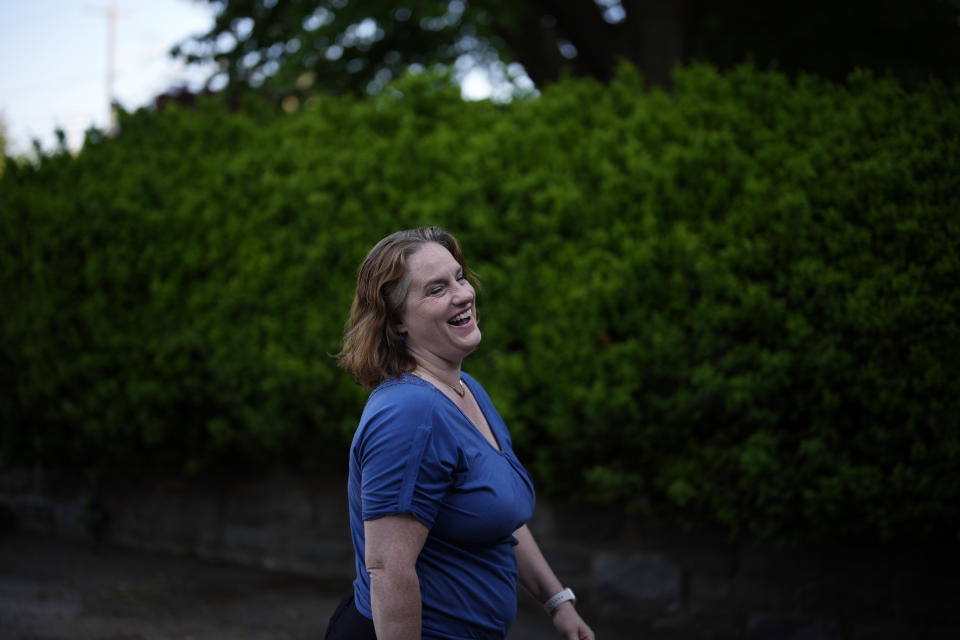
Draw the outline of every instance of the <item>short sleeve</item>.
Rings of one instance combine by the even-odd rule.
[[[387,406],[376,412],[365,425],[360,447],[356,450],[361,476],[360,490],[362,503],[361,516],[364,521],[396,514],[409,513],[430,529],[433,525],[445,496],[453,481],[453,471],[456,454],[433,423],[434,414],[430,409],[435,399],[429,396],[429,406],[412,409],[408,406]]]

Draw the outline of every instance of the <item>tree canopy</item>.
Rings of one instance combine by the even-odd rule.
[[[847,2],[813,0],[803,3],[773,3],[760,0],[705,2],[698,0],[542,0],[522,2],[503,0],[413,0],[403,3],[374,0],[206,0],[218,8],[211,29],[177,45],[172,52],[190,62],[215,61],[219,66],[215,83],[232,95],[254,86],[278,97],[320,91],[331,93],[374,93],[409,66],[455,65],[462,70],[473,65],[502,70],[505,80],[525,74],[539,87],[567,73],[610,80],[621,57],[632,62],[652,84],[669,85],[671,70],[678,64],[701,58],[725,69],[750,58],[762,66],[776,66],[788,72],[804,70],[839,81],[858,66],[894,74],[909,86],[922,85],[931,75],[949,81],[960,79],[957,0],[851,0]]]

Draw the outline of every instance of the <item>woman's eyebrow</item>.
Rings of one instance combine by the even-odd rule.
[[[423,288],[426,289],[434,285],[439,284],[445,284],[448,280],[448,276],[444,275],[438,275],[433,277],[425,283]],[[459,276],[462,272],[462,268],[458,267],[454,275],[454,279]]]
[[[438,284],[445,284],[447,280],[446,276],[436,276],[428,280],[424,285],[424,290]]]

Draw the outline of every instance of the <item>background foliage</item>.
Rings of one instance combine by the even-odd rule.
[[[906,93],[897,83],[860,72],[842,84],[739,67],[726,74],[700,65],[677,73],[674,93],[646,92],[637,73],[625,66],[610,85],[571,79],[508,105],[460,101],[458,89],[441,76],[410,74],[368,99],[318,97],[300,114],[278,117],[272,111],[231,113],[211,103],[124,115],[118,138],[90,137],[78,157],[57,152],[35,166],[10,163],[0,185],[0,462],[174,468],[193,473],[211,467],[342,467],[365,394],[333,363],[359,263],[373,242],[397,228],[439,223],[455,231],[485,285],[480,298],[484,343],[465,367],[484,383],[512,430],[519,455],[535,473],[541,493],[571,495],[690,525],[721,525],[733,534],[787,538],[956,539],[960,530],[960,365],[960,256],[960,88],[931,83],[922,92]]]

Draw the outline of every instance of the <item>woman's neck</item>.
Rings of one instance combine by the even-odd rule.
[[[418,370],[423,371],[432,376],[443,383],[451,385],[455,384],[459,381],[461,373],[461,361],[448,360],[430,352],[426,353],[419,353],[415,350],[411,348],[410,353],[416,364],[414,372]]]
[[[434,382],[438,382],[449,388],[462,397],[464,394],[463,384],[461,380],[461,371],[459,365],[448,364],[448,366],[441,366],[436,363],[425,363],[419,359],[413,373]]]

